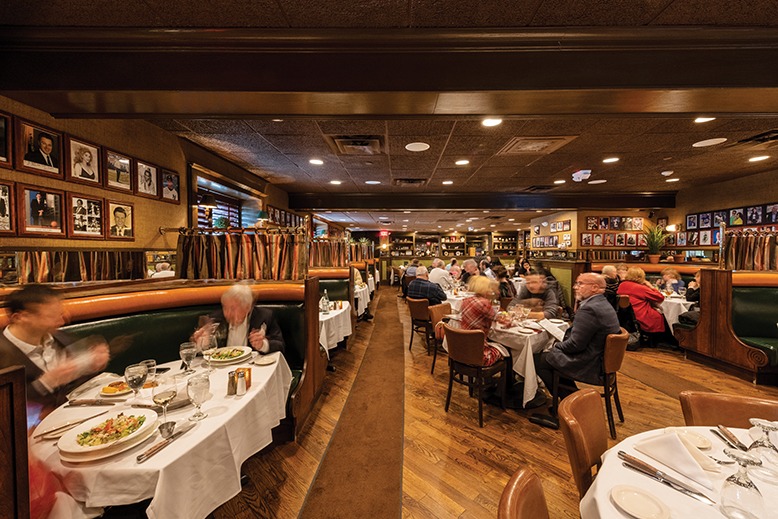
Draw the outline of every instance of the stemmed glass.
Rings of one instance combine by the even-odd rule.
[[[198,421],[208,416],[201,411],[201,405],[210,398],[209,389],[210,391],[210,383],[208,373],[205,374],[201,374],[190,377],[187,382],[187,394],[192,403],[196,406],[196,413],[189,418],[190,421]]]
[[[755,440],[748,448],[748,452],[753,454],[762,460],[773,465],[778,465],[778,450],[769,437],[769,432],[778,431],[778,423],[756,418],[752,418],[748,421],[753,425],[759,427],[761,431],[761,435],[759,439]]]
[[[185,342],[180,345],[180,356],[185,366],[185,371],[181,372],[188,375],[196,372],[190,367],[196,355],[196,343],[192,342]]]
[[[731,519],[756,519],[763,517],[764,509],[763,499],[761,493],[748,476],[747,467],[760,465],[761,461],[753,455],[736,449],[725,448],[724,453],[739,464],[738,472],[727,478],[721,490],[720,509],[725,516]]]
[[[153,394],[152,398],[155,404],[160,405],[163,411],[163,423],[159,426],[160,432],[163,438],[169,438],[172,434],[176,422],[167,422],[167,409],[169,404],[176,396],[178,392],[177,381],[178,379],[174,374],[169,377],[158,381],[158,384],[153,387]]]
[[[125,381],[134,393],[135,399],[138,400],[139,391],[143,386],[147,378],[148,370],[146,366],[142,364],[134,364],[127,367],[124,373]]]
[[[680,287],[678,290],[679,295],[684,298],[685,298],[687,291],[688,290],[684,287]]]
[[[152,359],[148,359],[140,362],[140,364],[147,366],[147,382],[151,382],[154,383],[156,379],[156,360]]]

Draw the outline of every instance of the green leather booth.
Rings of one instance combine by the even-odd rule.
[[[742,287],[733,287],[732,300],[732,324],[734,332],[743,343],[762,350],[768,355],[770,366],[778,366],[778,290],[774,287],[764,287],[744,286]]]
[[[327,290],[328,298],[332,301],[349,301],[349,289],[350,279],[319,279],[319,291],[320,297],[323,296],[325,288]]]

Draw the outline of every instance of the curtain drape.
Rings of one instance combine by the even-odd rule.
[[[738,270],[754,270],[759,271],[778,270],[778,249],[776,245],[776,237],[774,233],[743,233],[727,233],[724,248],[725,265],[727,269]]]
[[[177,258],[180,276],[187,279],[220,279],[295,280],[304,279],[307,273],[308,255],[308,244],[305,236],[296,234],[227,233],[214,235],[206,234],[185,234],[179,235],[177,247]]]
[[[373,243],[350,243],[350,249],[351,261],[362,261],[373,258]]]
[[[346,244],[344,240],[334,240],[327,239],[323,240],[315,240],[310,243],[309,262],[309,266],[314,267],[344,267],[348,265],[347,252]]]
[[[79,281],[92,281],[142,279],[146,278],[145,255],[143,251],[24,251],[18,253],[20,272],[20,283],[72,282]]]

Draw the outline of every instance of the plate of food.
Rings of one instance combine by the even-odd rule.
[[[564,324],[566,322],[562,319],[558,319],[554,318],[555,319],[549,319],[549,322],[558,325]]]
[[[242,361],[251,357],[252,348],[247,346],[240,347],[234,346],[236,347],[225,347],[216,349],[211,356],[211,364],[225,364]]]
[[[118,380],[107,385],[102,387],[99,394],[106,397],[119,396],[132,393],[132,390],[124,380]],[[147,381],[142,388],[147,389],[155,386],[157,382],[151,381]]]
[[[75,455],[89,454],[110,449],[148,436],[156,429],[158,418],[156,411],[148,409],[126,409],[114,411],[107,415],[99,416],[87,421],[72,429],[60,438],[58,445],[59,450],[63,453]]]

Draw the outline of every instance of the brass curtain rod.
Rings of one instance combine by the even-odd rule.
[[[282,227],[274,228],[252,227],[205,228],[201,227],[188,228],[186,227],[159,227],[159,234],[164,235],[168,232],[177,232],[184,235],[189,234],[206,234],[225,233],[238,234],[249,233],[272,234],[296,234],[305,235],[305,227]]]

